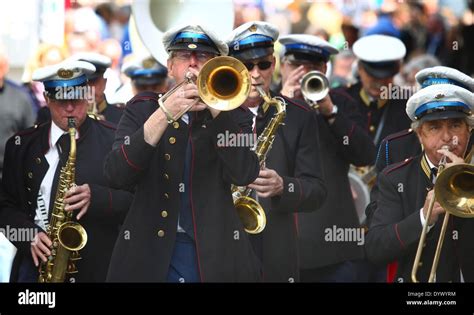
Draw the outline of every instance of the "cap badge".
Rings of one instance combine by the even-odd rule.
[[[254,23],[252,26],[250,26],[248,30],[251,32],[256,32],[257,31],[257,27]]]
[[[57,74],[60,78],[67,79],[71,78],[73,75],[73,71],[71,70],[69,70],[62,68],[57,71]]]
[[[437,94],[435,97],[435,99],[441,99],[445,97],[445,95],[443,94]]]
[[[145,69],[149,69],[152,68],[155,62],[154,61],[152,58],[149,58],[145,59],[142,63],[142,64]]]
[[[187,48],[188,47],[190,49],[196,49],[197,47],[197,45],[195,44],[188,44]]]

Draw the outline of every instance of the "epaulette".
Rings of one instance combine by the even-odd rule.
[[[109,121],[100,119],[98,120],[94,120],[97,122],[107,128],[111,129],[115,131],[117,128],[116,124],[113,123]]]
[[[407,136],[413,133],[413,131],[410,127],[410,129],[403,130],[389,135],[382,140],[379,145],[379,147],[377,153],[376,160],[377,162],[380,158],[380,154],[381,156],[382,149],[384,149],[385,154],[385,164],[388,165],[389,163],[389,142],[396,139],[406,136]]]
[[[386,168],[383,172],[386,176],[387,175],[396,170],[402,167],[407,165],[412,161],[414,160],[414,157],[409,157],[411,158],[406,158],[405,160],[391,165]]]
[[[286,98],[288,97],[282,96],[287,103],[295,106],[306,111],[310,111],[312,109],[306,103],[295,101],[297,100]]]
[[[22,136],[26,135],[31,134],[39,130],[39,128],[48,123],[49,122],[44,122],[46,123],[39,124],[35,124],[35,125],[30,127],[26,129],[21,130],[16,133],[15,132],[15,136]]]
[[[389,141],[393,140],[409,135],[413,133],[413,131],[410,127],[410,129],[403,130],[389,135],[381,142],[385,141]]]
[[[127,106],[134,103],[141,101],[152,101],[157,102],[160,96],[159,95],[159,94],[152,92],[143,92],[136,95],[131,99],[128,101]]]

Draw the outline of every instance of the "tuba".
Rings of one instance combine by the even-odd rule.
[[[64,282],[67,274],[77,273],[75,262],[81,258],[78,252],[87,244],[87,234],[84,228],[78,223],[73,221],[73,213],[69,211],[65,211],[65,204],[64,200],[67,191],[74,186],[75,176],[76,146],[75,134],[76,136],[75,121],[73,118],[68,118],[68,131],[70,138],[70,149],[68,159],[65,165],[61,168],[58,182],[58,186],[51,215],[51,221],[47,229],[47,234],[52,243],[51,255],[48,258],[47,262],[41,262],[38,282],[42,283],[59,282]]]
[[[150,54],[159,62],[166,67],[167,64],[168,54],[164,48],[162,41],[164,32],[173,27],[184,24],[197,24],[212,25],[213,29],[220,38],[225,38],[234,29],[234,5],[232,0],[221,0],[217,1],[213,0],[187,1],[179,0],[137,0],[132,2],[132,15],[129,23],[130,39],[132,48],[134,53],[143,54]],[[212,6],[212,10],[208,9]]]
[[[427,213],[428,218],[431,214],[435,200],[444,208],[446,212],[444,218],[429,278],[428,282],[434,282],[435,276],[446,231],[450,216],[451,215],[463,218],[474,218],[474,167],[472,157],[468,157],[463,164],[457,164],[445,169],[446,161],[446,156],[440,161],[438,168],[438,175],[434,187],[434,196],[431,201]],[[428,220],[427,219],[423,228],[417,250],[411,276],[413,282],[418,282],[417,273],[420,263],[421,256],[427,233]]]
[[[266,216],[263,207],[254,199],[250,197],[252,190],[247,187],[243,187],[232,185],[232,193],[234,200],[234,205],[246,232],[250,234],[256,234],[260,233],[264,230],[266,223]],[[257,89],[267,105],[276,107],[276,112],[268,124],[258,138],[254,150],[257,155],[260,167],[264,167],[266,157],[272,146],[276,133],[278,127],[283,124],[283,121],[286,115],[286,103],[284,99],[280,97],[270,98],[259,85]]]
[[[307,73],[302,77],[301,84],[301,91],[305,100],[313,109],[316,109],[320,106],[316,103],[323,99],[329,92],[329,82],[326,76],[321,72],[313,70]]]

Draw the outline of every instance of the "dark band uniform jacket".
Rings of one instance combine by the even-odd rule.
[[[212,282],[259,281],[261,272],[258,261],[233,205],[230,184],[247,185],[256,179],[259,168],[256,154],[245,147],[217,147],[218,134],[252,132],[248,124],[249,116],[243,120],[230,116],[241,116],[245,111],[238,109],[231,112],[222,112],[213,120],[210,111],[190,112],[190,127],[182,120],[178,120],[168,127],[155,148],[144,141],[144,123],[158,107],[158,94],[145,92],[133,98],[127,105],[117,132],[113,150],[106,161],[105,172],[110,184],[117,188],[136,187],[135,198],[121,231],[130,233],[130,239],[118,238],[114,251],[108,275],[108,281],[166,282],[176,236],[180,201],[179,187],[182,178],[185,153],[188,141],[192,147],[190,186],[189,190],[194,227],[194,238],[196,246],[200,282]],[[239,125],[236,121],[248,122]]]
[[[327,187],[328,195],[325,203],[319,211],[298,214],[298,228],[300,243],[300,263],[302,269],[311,269],[338,263],[343,261],[360,259],[364,257],[363,247],[355,242],[328,242],[325,238],[325,230],[334,226],[341,228],[359,228],[359,221],[352,197],[347,174],[350,164],[361,166],[373,164],[375,153],[375,148],[371,139],[363,129],[362,118],[357,108],[357,104],[342,90],[330,91],[331,101],[338,106],[338,110],[334,122],[331,126],[322,115],[315,115],[318,122],[320,145],[319,155],[322,160],[322,167],[324,175],[324,181]]]
[[[259,202],[265,210],[267,218],[267,225],[261,234],[251,235],[251,239],[259,256],[262,260],[264,273],[264,281],[290,282],[299,281],[299,271],[297,237],[297,220],[296,213],[303,212],[317,211],[325,201],[327,192],[322,179],[322,172],[319,152],[320,148],[317,122],[311,114],[310,109],[306,104],[285,98],[287,103],[284,124],[278,128],[274,143],[267,156],[266,163],[266,168],[275,170],[283,179],[283,191],[282,195],[269,198],[258,198]],[[265,113],[257,114],[256,125],[257,136],[261,133],[275,113],[275,109],[272,105]]]
[[[76,264],[79,272],[75,278],[76,282],[104,282],[113,247],[119,231],[119,225],[125,216],[133,196],[128,192],[112,189],[107,186],[103,173],[103,162],[113,143],[115,127],[107,122],[87,118],[78,130],[76,165],[76,185],[89,184],[91,191],[91,203],[86,214],[80,221],[88,235],[88,241],[86,245],[80,252],[82,259]],[[48,169],[48,163],[44,155],[49,150],[49,137],[51,122],[22,131],[8,140],[6,149],[4,176],[2,185],[6,198],[1,206],[3,212],[1,225],[7,224],[14,227],[27,228],[40,228],[34,224],[38,192],[42,181]],[[19,242],[14,244],[18,250],[12,270],[11,280],[16,281],[19,272],[18,268],[24,259],[32,260],[30,249],[30,242]],[[56,190],[53,186],[51,198],[54,202]]]
[[[411,123],[405,112],[406,104],[407,99],[393,99],[373,101],[371,102],[362,87],[360,82],[353,85],[341,89],[345,90],[358,103],[358,107],[363,117],[364,128],[374,140],[377,149],[382,139],[392,134],[409,128]],[[378,137],[376,137],[381,120],[384,123]]]
[[[411,272],[416,252],[422,229],[420,218],[420,209],[423,207],[428,190],[433,187],[430,177],[429,167],[423,154],[391,166],[380,173],[377,180],[379,195],[377,201],[377,210],[374,212],[368,234],[366,236],[366,250],[368,258],[374,263],[387,265],[387,276],[391,281],[400,282],[411,282]],[[456,245],[452,237],[445,237],[443,248],[436,276],[436,282],[442,282],[459,281],[459,267],[458,256],[455,251]],[[418,278],[420,282],[427,282],[432,263],[444,216],[440,215],[437,222],[429,232],[426,239],[426,245],[420,260],[422,264],[419,270]],[[453,218],[451,216],[446,235],[450,236],[455,228]]]

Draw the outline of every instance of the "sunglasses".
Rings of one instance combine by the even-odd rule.
[[[250,71],[252,71],[254,67],[255,66],[259,66],[257,67],[261,70],[265,70],[270,68],[272,64],[272,62],[270,61],[261,61],[257,63],[248,62],[244,62],[245,67]]]

